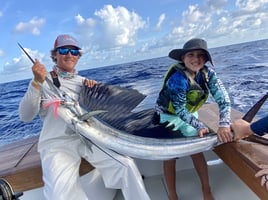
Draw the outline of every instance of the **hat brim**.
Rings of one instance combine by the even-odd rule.
[[[170,51],[168,56],[173,59],[180,61],[182,61],[182,56],[189,52],[196,50],[202,50],[206,53],[207,59],[206,61],[208,61],[213,65],[212,59],[210,54],[207,50],[200,48],[196,48],[192,49],[174,49]]]

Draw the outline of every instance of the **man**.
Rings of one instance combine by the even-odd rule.
[[[45,101],[44,93],[42,88],[47,85],[44,79],[53,79],[55,84],[71,98],[78,100],[80,91],[83,84],[91,88],[97,81],[92,80],[88,80],[78,75],[75,69],[77,63],[82,55],[81,48],[76,39],[69,35],[65,34],[57,37],[54,44],[54,48],[51,51],[51,57],[55,65],[51,74],[48,74],[45,66],[36,59],[34,65],[32,66],[33,78],[19,106],[19,112],[21,120],[28,122],[32,120],[38,113],[43,121],[43,126],[40,135],[38,150],[40,154],[42,164],[44,187],[44,194],[47,200],[88,200],[89,198],[83,190],[79,181],[79,168],[82,157],[92,164],[101,173],[106,187],[113,188],[118,188],[122,190],[123,195],[126,200],[135,200],[137,199],[146,200],[150,199],[145,189],[141,176],[137,167],[132,159],[101,147],[101,150],[93,145],[89,148],[81,139],[80,136],[68,128],[67,124],[63,119],[54,117],[54,112],[53,107],[44,107]]]

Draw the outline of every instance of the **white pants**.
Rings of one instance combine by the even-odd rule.
[[[120,155],[110,150],[102,148],[102,150],[93,145],[92,148],[92,152],[78,136],[74,137],[71,136],[54,140],[44,148],[40,150],[42,164],[44,185],[44,194],[47,200],[92,200],[92,198],[86,196],[79,181],[79,170],[81,159],[79,158],[83,157],[95,167],[98,169],[102,176],[106,187],[117,189],[121,189],[124,196],[125,200],[148,200],[150,199],[145,189],[144,184],[139,171],[133,159],[129,158],[130,157]]]

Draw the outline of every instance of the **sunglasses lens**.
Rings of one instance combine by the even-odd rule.
[[[69,51],[69,49],[67,48],[58,48],[58,50],[59,54],[63,55],[67,55]]]
[[[70,51],[73,56],[77,56],[79,54],[79,50],[75,49],[70,49]]]
[[[63,55],[67,55],[69,52],[74,56],[78,56],[79,54],[79,50],[77,49],[61,48],[58,48],[58,50],[59,54]]]

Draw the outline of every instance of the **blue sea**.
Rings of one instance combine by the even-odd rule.
[[[210,49],[214,62],[215,66],[214,68],[224,84],[229,93],[232,103],[232,107],[245,113],[255,103],[268,92],[268,39],[245,43],[219,47]],[[80,71],[78,72],[85,77],[109,84],[132,88],[136,89],[147,96],[143,102],[139,105],[137,109],[153,108],[155,101],[161,86],[163,76],[167,69],[167,67],[175,61],[167,57],[162,57],[134,62]],[[19,103],[26,90],[29,83],[30,79],[13,82],[5,83],[0,84],[0,146],[1,146],[39,134],[42,124],[38,116],[30,123],[25,123],[21,122],[18,116],[18,109]],[[261,109],[257,114],[258,118],[266,115],[268,110],[268,102],[263,105]],[[207,101],[212,102],[211,98]]]

